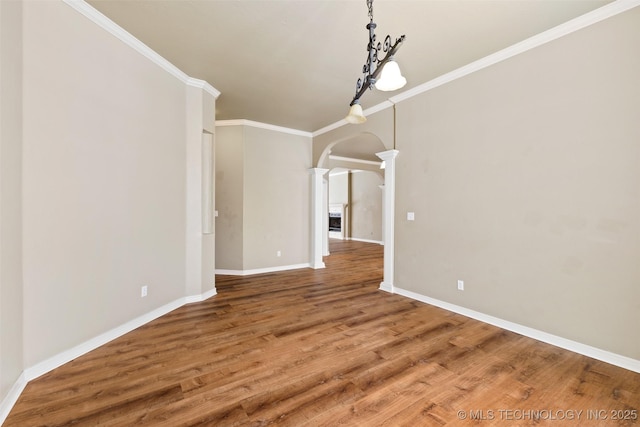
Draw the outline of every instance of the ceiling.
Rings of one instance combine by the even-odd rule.
[[[367,55],[368,32],[365,27],[369,20],[365,0],[87,0],[91,5],[190,76],[206,81],[222,93],[216,104],[217,120],[244,119],[305,131],[312,132],[341,120],[346,114]],[[399,92],[368,91],[360,100],[364,109],[377,105],[391,97],[604,5],[611,0],[375,0],[374,5],[374,20],[378,25],[376,32],[379,41],[389,34],[394,39],[405,33],[407,39],[395,57],[409,83]]]

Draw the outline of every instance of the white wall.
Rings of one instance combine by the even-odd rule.
[[[24,17],[24,128],[24,204],[25,362],[32,365],[184,294],[185,246],[185,85],[81,16],[67,5],[57,2],[26,2]],[[149,285],[149,297],[140,299],[141,285]]]
[[[378,173],[367,171],[360,171],[352,174],[351,179],[351,238],[355,240],[378,242],[382,242],[382,191],[379,186],[384,183],[383,177]]]
[[[177,306],[215,293],[213,235],[202,235],[203,165],[202,132],[213,132],[216,90],[206,83],[191,78],[135,41],[85,3],[0,1],[0,400],[0,422],[4,419],[27,381]],[[141,285],[149,286],[148,297],[140,298]],[[197,283],[188,287],[195,276]]]
[[[60,2],[24,2],[24,142],[23,163],[24,363],[27,368],[38,365],[94,338],[172,304],[179,304],[194,292],[211,290],[214,280],[201,277],[208,270],[213,271],[213,256],[203,238],[191,235],[194,221],[200,229],[201,206],[191,206],[193,196],[201,198],[201,180],[186,179],[188,170],[201,164],[201,133],[205,127],[213,128],[213,104],[205,95],[187,98],[188,79],[147,58],[67,4]],[[187,278],[195,276],[204,281],[187,287]],[[141,285],[148,285],[148,297],[140,298]],[[201,251],[194,250],[194,238]]]
[[[0,400],[0,423],[5,418],[27,381],[177,306],[214,293],[213,235],[202,236],[202,178],[187,180],[187,170],[199,173],[202,166],[201,134],[207,130],[213,131],[216,90],[201,81],[191,79],[151,51],[141,52],[138,42],[122,36],[122,32],[84,3],[0,1]],[[190,288],[187,284],[191,271],[186,267],[196,265],[201,282]],[[187,217],[198,225],[195,235],[189,234]],[[140,286],[149,286],[148,298],[140,298]],[[187,88],[192,96],[187,103]]]
[[[216,269],[243,270],[243,222],[244,148],[244,126],[217,126],[216,131],[216,148],[215,152],[216,172],[216,189],[215,193],[218,216],[215,220],[216,224],[215,244],[216,248]]]
[[[343,172],[336,173],[329,176],[329,204],[342,204],[346,205],[349,199],[348,190],[348,170]]]
[[[215,208],[215,161],[214,157],[215,147],[215,98],[198,87],[190,86],[186,88],[186,199],[186,286],[185,293],[189,296],[212,295],[216,294],[215,285],[215,223],[213,215]]]
[[[244,230],[244,269],[251,269],[304,264],[309,262],[310,196],[310,179],[308,170],[311,166],[311,138],[255,127],[247,127],[245,131]],[[281,251],[281,257],[277,256],[277,251]]]
[[[329,204],[342,204],[346,206],[345,213],[346,227],[345,231],[350,234],[345,237],[357,240],[376,242],[382,242],[382,192],[379,186],[384,183],[382,175],[376,172],[357,170],[351,172],[349,178],[349,172],[335,173],[329,177]]]
[[[640,83],[640,8],[636,8],[397,104],[397,156],[395,286],[423,295],[640,361],[640,341],[636,339],[640,316],[640,148]],[[465,292],[456,290],[458,278],[465,281]],[[415,212],[415,221],[405,221],[407,211]]]
[[[219,208],[219,216],[217,220],[216,263],[217,270],[233,270],[237,273],[266,269],[282,268],[309,264],[309,224],[310,180],[308,170],[311,166],[311,137],[242,123],[235,125],[223,124],[217,127],[217,158],[216,204]],[[241,251],[241,258],[235,256]]]
[[[14,2],[0,1],[0,401],[7,395],[23,371],[23,308],[22,275],[22,158],[22,2]],[[0,421],[2,421],[2,408],[0,408]]]

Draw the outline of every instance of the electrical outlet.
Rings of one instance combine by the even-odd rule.
[[[457,283],[457,289],[461,291],[465,290],[464,289],[464,281],[462,280],[458,280]]]
[[[145,285],[141,287],[141,297],[146,297],[148,292],[148,287]]]
[[[281,257],[281,251],[278,250],[277,253],[277,257]]]

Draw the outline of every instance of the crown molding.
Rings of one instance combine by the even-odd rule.
[[[311,136],[316,137],[318,136],[336,129],[348,124],[350,124],[344,119],[341,120],[336,122],[322,128],[313,132]]]
[[[63,0],[63,2],[74,9],[111,34],[160,67],[187,85],[201,88],[216,98],[220,95],[220,92],[208,83],[202,80],[196,79],[189,76],[149,47],[97,10],[83,0]]]
[[[639,6],[640,0],[616,0],[608,4],[522,41],[488,56],[473,62],[392,97],[385,101],[364,111],[365,116],[384,109],[388,107],[473,73],[547,43]],[[318,136],[347,124],[344,119],[313,132],[314,137]]]
[[[640,6],[640,0],[615,0],[615,1],[502,50],[445,74],[397,95],[364,111],[364,115],[370,115],[383,110],[403,101],[470,74],[557,39],[631,9]],[[62,0],[67,4],[174,76],[188,85],[201,88],[216,98],[220,95],[219,91],[205,81],[190,77],[83,0]],[[309,132],[246,120],[239,120],[243,123],[225,124],[215,123],[222,126],[245,125],[307,137],[315,137],[349,124],[343,119],[313,132]],[[239,122],[237,119],[222,122]]]
[[[216,89],[207,82],[206,81],[190,77],[188,77],[186,83],[186,84],[190,86],[199,88],[205,91],[211,95],[216,99],[218,98],[221,92]]]
[[[378,104],[363,111],[364,116],[369,116],[385,109],[393,107],[394,103],[390,99]],[[318,130],[313,132],[312,135],[314,137],[321,135],[330,131],[338,128],[344,125],[350,124],[344,119],[339,121],[322,128]]]
[[[468,75],[555,40],[631,9],[640,5],[640,0],[617,0],[613,2],[538,34],[490,55],[459,68],[390,98],[393,103],[398,103]]]
[[[311,138],[314,135],[310,132],[308,132],[269,124],[243,119],[236,119],[232,120],[220,120],[216,121],[216,127],[233,126],[249,126],[284,133]]]

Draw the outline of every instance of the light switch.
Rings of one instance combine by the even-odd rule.
[[[414,212],[407,212],[407,220],[412,221],[414,221],[415,217],[415,216]]]

